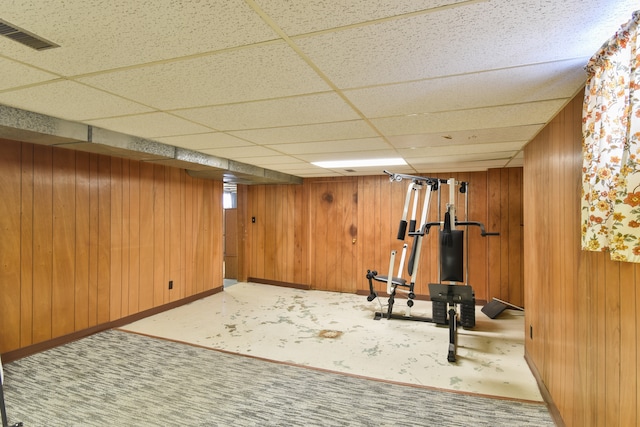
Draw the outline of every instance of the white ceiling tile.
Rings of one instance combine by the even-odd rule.
[[[331,152],[308,154],[300,154],[295,156],[308,162],[329,161],[352,160],[372,159],[393,158],[399,157],[399,154],[394,150],[369,150],[365,151],[335,152]]]
[[[210,130],[204,127],[170,115],[165,113],[157,112],[152,113],[121,117],[92,120],[85,121],[94,126],[132,135],[147,138],[153,138],[175,135],[202,133]]]
[[[282,155],[277,155],[273,156],[252,157],[243,158],[243,162],[244,162],[267,168],[273,167],[277,170],[298,169],[305,166],[309,166],[309,163],[290,156]]]
[[[501,160],[475,161],[465,162],[456,161],[448,162],[440,162],[436,164],[414,165],[418,172],[424,174],[436,173],[459,172],[484,171],[490,168],[502,168],[507,166],[508,160]]]
[[[343,176],[381,173],[381,169],[325,170],[307,164],[312,160],[335,160],[406,156],[411,165],[397,169],[411,174],[430,170],[457,171],[523,165],[522,145],[533,138],[581,88],[585,77],[582,65],[637,9],[637,0],[566,0],[561,2],[548,0],[401,0],[395,1],[299,0],[203,1],[147,0],[78,1],[28,0],[3,2],[0,17],[62,46],[39,52],[0,36],[0,103],[174,145],[302,176]]]
[[[374,150],[389,149],[390,145],[381,138],[365,138],[363,139],[358,139],[331,141],[327,141],[300,143],[279,144],[271,145],[266,145],[270,148],[283,153],[295,155],[300,154],[307,154],[333,152],[346,152]]]
[[[259,0],[255,2],[289,35],[301,34],[362,23],[392,16],[396,16],[414,12],[425,11],[446,5],[464,2],[468,0],[420,0],[402,1],[374,0],[357,2],[353,1],[334,1],[330,2],[319,0],[306,0],[291,2],[286,2],[274,0]]]
[[[518,151],[511,151],[509,152],[493,152],[470,154],[447,155],[443,156],[431,156],[416,158],[411,157],[406,159],[410,165],[416,168],[422,167],[424,165],[444,163],[458,163],[484,161],[502,161],[503,164],[514,156]]]
[[[298,171],[289,171],[288,173],[292,175],[298,176],[304,178],[314,178],[335,177],[339,177],[345,175],[338,173],[325,169],[320,169],[314,170],[316,169],[307,168],[309,169],[305,169]]]
[[[541,3],[528,0],[493,0],[445,10],[435,13],[381,22],[374,25],[358,27],[342,31],[297,38],[296,42],[315,64],[340,88],[350,88],[459,74],[574,58],[588,59],[617,29],[621,23],[630,19],[631,12],[637,8],[636,0],[623,0],[613,3],[608,0],[593,0],[587,8],[582,0],[571,0]]]
[[[586,73],[582,70],[586,63],[585,59],[571,60],[462,75],[346,91],[345,95],[368,117],[380,117],[475,108],[483,106],[495,106],[552,99],[573,97],[578,89],[582,87],[586,80]]]
[[[142,113],[152,111],[149,107],[73,82],[64,80],[60,80],[49,83],[30,87],[22,89],[0,93],[0,103],[52,116],[75,121],[89,120],[93,118]]]
[[[520,151],[508,162],[506,166],[509,167],[523,167],[524,165],[524,152]]]
[[[174,114],[220,130],[237,130],[298,125],[359,119],[358,114],[341,98],[333,92],[243,103],[174,111]]]
[[[462,144],[464,145],[453,144],[444,146],[428,147],[412,149],[400,149],[399,152],[404,158],[410,161],[414,158],[434,157],[443,156],[451,156],[468,155],[492,152],[506,152],[517,151],[523,148],[527,141],[516,141],[514,142],[486,143],[482,144]]]
[[[218,148],[236,147],[243,146],[253,146],[254,144],[237,138],[222,132],[209,132],[209,133],[185,135],[155,138],[158,141],[167,144],[189,149],[196,150]]]
[[[340,168],[324,169],[330,171],[342,176],[355,176],[378,175],[383,175],[385,170],[390,170],[394,173],[415,174],[416,170],[410,166],[392,166],[388,167],[380,166],[373,166],[369,167],[358,167]]]
[[[380,136],[363,120],[350,121],[285,127],[229,132],[229,134],[248,140],[261,145],[270,144],[301,142],[324,141],[339,139],[354,139]]]
[[[277,38],[273,30],[253,11],[242,1],[215,0],[186,2],[167,0],[153,0],[67,1],[62,3],[56,0],[27,0],[23,1],[3,1],[1,9],[2,19],[58,44],[62,47],[39,52],[1,37],[0,51],[7,55],[48,70],[68,76],[133,65],[251,44]]]
[[[232,159],[232,160],[267,156],[277,156],[279,153],[261,146],[252,146],[250,147],[234,147],[211,149],[203,149],[199,151],[216,156]]]
[[[433,113],[377,119],[373,119],[372,122],[385,136],[406,135],[421,133],[448,132],[473,129],[482,129],[539,124],[545,123],[559,111],[565,104],[567,100],[556,100],[516,105],[447,112]]]
[[[479,129],[474,129],[451,132],[442,132],[407,135],[392,136],[388,137],[389,142],[395,147],[399,149],[406,148],[432,147],[444,145],[459,144],[482,144],[490,142],[529,141],[543,128],[543,124],[510,127]]]
[[[109,73],[80,78],[82,82],[160,109],[177,109],[282,97],[317,92],[327,91],[329,87],[290,47],[283,43],[278,43],[251,47],[174,62],[163,63]]]
[[[2,78],[0,81],[0,91],[4,90],[52,80],[56,79],[58,76],[23,64],[0,57],[0,74]]]

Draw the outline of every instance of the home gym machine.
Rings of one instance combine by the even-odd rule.
[[[393,173],[384,170],[391,182],[410,181],[407,192],[397,235],[397,239],[403,242],[397,274],[393,276],[397,251],[391,250],[388,275],[380,275],[374,270],[367,271],[370,294],[367,298],[370,302],[378,298],[373,281],[386,283],[386,292],[389,296],[385,313],[379,298],[380,312],[375,313],[374,319],[378,320],[382,318],[420,321],[449,326],[449,343],[447,360],[452,363],[456,361],[458,323],[466,329],[475,328],[475,296],[471,287],[468,283],[468,243],[464,244],[464,231],[456,227],[478,226],[483,237],[500,234],[486,232],[484,225],[480,222],[468,221],[468,182],[459,182],[452,178],[442,179]],[[438,227],[439,266],[438,271],[438,283],[428,284],[432,308],[432,318],[411,315],[411,309],[414,304],[416,282],[423,238],[427,235],[432,227]],[[465,195],[465,221],[459,221],[456,215],[456,190]],[[405,314],[393,313],[397,293],[407,294],[407,308]],[[432,192],[437,192],[438,220],[430,222],[427,220]],[[448,184],[449,198],[442,222],[440,217],[441,199],[441,187]],[[420,201],[420,193],[424,190],[419,225],[416,220]],[[402,278],[405,261],[409,280]],[[409,252],[409,244],[405,242],[407,236],[413,239]],[[465,246],[466,250],[467,268],[464,272]],[[412,216],[407,222],[410,207]],[[461,308],[459,317],[457,308],[459,304]],[[455,284],[464,281],[464,285]]]

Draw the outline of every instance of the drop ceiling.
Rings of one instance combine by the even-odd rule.
[[[207,1],[133,0],[4,0],[0,6],[0,19],[59,46],[40,51],[0,36],[0,105],[78,124],[112,135],[121,134],[201,155],[301,178],[352,175],[381,174],[381,168],[322,169],[310,163],[315,161],[402,157],[408,165],[393,168],[396,172],[415,173],[470,171],[523,165],[523,148],[583,86],[586,78],[583,68],[591,56],[630,17],[637,5],[633,0],[404,0],[400,1],[294,0],[211,0]],[[126,157],[126,149],[115,153]]]

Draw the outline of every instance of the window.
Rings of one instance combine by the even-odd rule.
[[[609,250],[612,260],[635,262],[640,262],[640,171],[638,167],[640,152],[640,53],[637,49],[637,29],[640,18],[640,11],[636,11],[629,22],[621,27],[614,37],[606,43],[591,59],[587,67],[588,76],[583,109],[583,120],[582,223],[582,249],[592,251]]]

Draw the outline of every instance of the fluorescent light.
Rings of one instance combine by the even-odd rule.
[[[407,163],[401,158],[380,158],[378,159],[368,159],[350,160],[328,161],[311,162],[313,165],[324,168],[344,168],[363,167],[386,166],[406,165]]]

